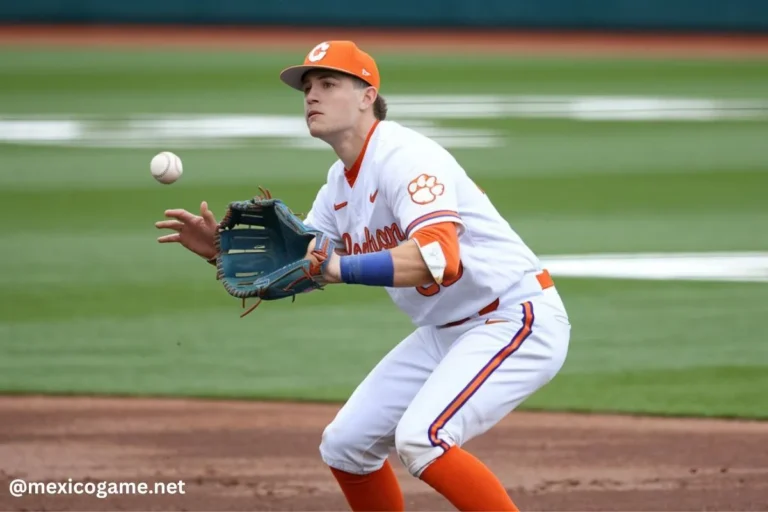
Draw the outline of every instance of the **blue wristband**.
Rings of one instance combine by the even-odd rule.
[[[340,257],[340,269],[341,279],[344,283],[351,284],[359,284],[373,286],[379,286],[392,287],[394,280],[394,265],[390,251],[386,250],[380,252],[365,254]]]

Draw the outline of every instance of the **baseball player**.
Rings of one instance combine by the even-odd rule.
[[[496,475],[461,446],[488,430],[556,375],[566,359],[570,336],[570,321],[549,273],[451,154],[431,139],[386,118],[387,106],[379,93],[381,82],[376,61],[350,41],[329,41],[318,44],[306,55],[303,64],[282,70],[281,81],[304,94],[304,113],[310,134],[330,145],[337,155],[304,223],[329,237],[341,250],[330,254],[323,276],[328,283],[382,287],[417,327],[374,367],[323,432],[319,451],[353,510],[404,510],[404,497],[387,456],[393,448],[408,471],[440,493],[459,510],[518,510]],[[178,242],[210,261],[217,255],[212,241],[217,222],[204,202],[199,217],[183,210],[169,210],[165,214],[173,219],[156,224],[178,232],[158,238],[160,242]],[[306,258],[313,258],[311,242]]]

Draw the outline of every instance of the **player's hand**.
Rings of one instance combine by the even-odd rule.
[[[323,273],[324,280],[329,284],[341,282],[340,271],[340,257],[338,251],[333,251],[329,257],[330,259]],[[312,254],[316,244],[316,240],[314,237],[308,245],[305,258],[311,260],[314,264],[319,265],[321,262]]]
[[[156,221],[155,226],[159,229],[170,229],[177,232],[162,236],[157,239],[159,243],[179,243],[188,250],[206,259],[213,258],[217,253],[215,246],[215,234],[218,227],[218,223],[214,215],[208,208],[207,202],[203,201],[200,207],[200,215],[195,215],[183,209],[170,209],[165,211],[165,216],[173,220]]]

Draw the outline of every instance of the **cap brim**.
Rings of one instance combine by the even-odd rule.
[[[337,67],[320,65],[299,65],[285,68],[280,74],[280,79],[289,86],[299,91],[304,91],[303,87],[302,80],[305,73],[311,70],[320,69],[324,69],[339,72],[351,76],[356,76],[345,70]]]

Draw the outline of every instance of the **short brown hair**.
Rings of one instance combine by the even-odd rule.
[[[388,109],[386,101],[383,97],[379,94],[374,102],[373,107],[373,111],[374,115],[377,120],[385,120],[387,115]],[[361,89],[366,88],[372,85],[361,79],[354,77],[356,83],[356,87]]]
[[[375,118],[379,120],[385,120],[388,112],[388,107],[385,99],[380,95],[378,94],[373,106],[373,110]]]

